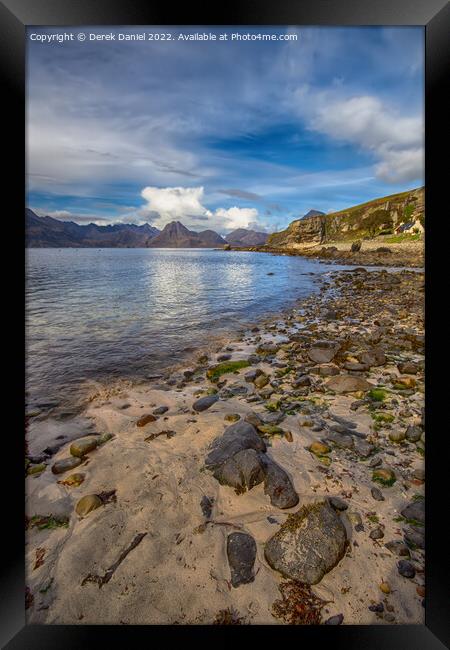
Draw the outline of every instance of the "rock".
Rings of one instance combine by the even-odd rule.
[[[378,603],[376,604],[370,605],[368,608],[370,611],[378,613],[382,613],[384,611],[384,607],[383,603]]]
[[[264,481],[265,476],[264,467],[258,452],[253,449],[244,449],[236,454],[219,467],[214,472],[214,477],[222,484],[228,485],[234,488],[239,494],[251,489],[256,485]]]
[[[362,391],[367,391],[374,387],[364,378],[351,375],[342,374],[331,378],[325,384],[326,388],[337,393],[342,393]]]
[[[278,345],[271,343],[264,343],[262,344],[256,348],[256,354],[264,356],[275,355],[279,349]]]
[[[318,441],[314,441],[309,447],[309,451],[315,455],[319,456],[330,453],[331,450],[329,446],[325,444]]]
[[[348,509],[348,504],[344,501],[338,497],[329,497],[328,500],[330,504],[335,510],[340,511],[344,511]]]
[[[227,538],[227,553],[231,576],[231,585],[236,588],[243,584],[251,583],[254,579],[254,574],[253,569],[256,557],[256,544],[254,539],[249,534],[238,532],[230,534]]]
[[[198,412],[201,412],[206,410],[216,403],[219,399],[217,395],[208,395],[195,401],[193,405],[193,409]]]
[[[57,482],[59,483],[66,486],[71,487],[77,487],[83,483],[84,481],[85,475],[82,473],[74,473],[62,480]]]
[[[389,542],[384,545],[389,551],[398,556],[405,556],[410,557],[410,552],[408,548],[404,543],[399,540],[394,540]]]
[[[323,376],[334,376],[339,374],[340,370],[338,366],[334,364],[330,363],[331,364],[322,364],[314,366],[310,371],[311,373],[316,374]]]
[[[52,467],[52,472],[55,474],[60,474],[72,469],[78,466],[82,463],[82,459],[78,457],[69,457],[71,458],[66,458],[55,462]]]
[[[425,499],[420,499],[412,502],[401,511],[401,516],[405,518],[405,519],[417,521],[423,524],[425,523]]]
[[[375,366],[380,366],[385,365],[387,360],[385,355],[383,351],[379,348],[374,348],[364,352],[359,355],[359,359],[362,364],[365,364],[370,367]]]
[[[379,585],[380,590],[385,594],[389,594],[391,593],[391,589],[389,584],[385,582],[384,582]]]
[[[91,495],[87,495],[81,498],[77,503],[75,509],[77,514],[81,517],[83,517],[93,510],[101,506],[103,502],[98,495],[93,494]]]
[[[402,442],[405,438],[406,436],[405,431],[395,431],[395,430],[389,432],[389,439],[393,442],[397,443]]]
[[[269,382],[269,377],[263,373],[261,374],[260,374],[255,378],[253,382],[256,388],[261,389],[265,387]]]
[[[362,457],[366,458],[374,451],[375,447],[371,444],[364,440],[357,438],[355,438],[354,442],[354,446],[356,453]]]
[[[402,388],[410,389],[415,387],[416,385],[416,380],[414,377],[408,376],[399,376],[401,377],[396,377],[393,381],[394,385],[397,386],[397,385],[401,387]]]
[[[297,513],[290,515],[286,521],[275,535],[269,539],[265,546],[264,554],[267,561],[272,568],[278,571],[285,577],[308,584],[316,584],[344,557],[346,546],[346,530],[339,517],[326,500],[311,505],[302,507]]]
[[[397,367],[401,375],[408,374],[416,375],[419,369],[418,365],[416,363],[409,361],[406,362],[398,363]]]
[[[371,491],[372,498],[378,501],[384,501],[385,499],[382,493],[378,488],[372,486]]]
[[[45,463],[41,463],[39,464],[33,465],[29,467],[27,471],[27,475],[34,475],[39,474],[46,469],[46,465]]]
[[[359,252],[361,249],[362,244],[361,240],[357,240],[351,244],[351,252]]]
[[[260,368],[255,368],[245,373],[244,377],[245,381],[249,382],[254,382],[254,381],[259,375],[263,374],[262,370],[258,369]]]
[[[217,357],[217,362],[222,362],[230,360],[232,355],[230,354],[222,354]]]
[[[396,477],[395,473],[392,469],[388,468],[380,468],[373,471],[372,480],[380,483],[385,486],[389,487],[395,483]]]
[[[318,341],[308,351],[308,356],[314,363],[319,364],[327,364],[335,357],[338,350],[338,347],[332,343],[326,341],[322,342]]]
[[[382,459],[379,457],[373,457],[369,463],[369,467],[371,467],[371,468],[380,466],[382,463]]]
[[[149,423],[157,420],[157,416],[156,418],[153,414],[146,414],[137,420],[136,425],[136,426],[141,427],[143,427]]]
[[[241,419],[241,417],[239,414],[235,413],[231,414],[229,414],[225,415],[224,420],[230,422],[235,422]]]
[[[345,435],[337,432],[331,431],[326,434],[326,439],[334,444],[338,447],[344,449],[352,449],[354,446],[354,439],[349,435]]]
[[[354,525],[355,530],[358,532],[362,532],[364,529],[362,518],[359,512],[352,511],[347,513],[348,518],[350,522]]]
[[[211,450],[206,459],[205,463],[207,467],[212,468],[217,467],[243,449],[251,449],[264,452],[266,451],[266,445],[255,429],[250,423],[240,420],[226,429],[222,436],[215,439],[210,448]]]
[[[413,550],[417,548],[421,549],[425,549],[425,538],[424,529],[416,526],[412,526],[409,528],[403,529],[404,535],[404,540],[406,545]]]
[[[160,406],[153,410],[153,415],[162,415],[168,411],[169,409],[169,407],[165,406]]]
[[[280,466],[267,456],[260,456],[264,467],[264,493],[268,495],[272,505],[281,509],[291,508],[298,504],[299,498],[288,475]]]
[[[409,561],[405,560],[400,560],[397,564],[398,571],[401,576],[411,579],[415,577],[415,573],[416,573],[413,565]]]
[[[79,439],[73,442],[70,447],[70,454],[76,457],[83,458],[87,454],[92,451],[96,449],[98,445],[99,439],[98,437],[90,436],[83,438]]]
[[[425,481],[425,470],[421,468],[416,468],[413,472],[413,476],[416,480]]]
[[[328,625],[341,625],[344,619],[344,618],[343,614],[339,614],[334,616],[333,616],[326,620],[323,624]]]
[[[211,518],[212,510],[214,502],[214,498],[204,495],[201,500],[200,505],[202,512],[203,516],[207,519],[209,520]]]
[[[406,439],[411,442],[417,442],[419,441],[421,437],[423,432],[421,428],[422,427],[411,425],[407,427],[405,434]]]
[[[369,537],[374,540],[382,539],[384,536],[384,532],[381,527],[377,527],[370,532]]]
[[[98,439],[98,446],[103,445],[114,437],[113,434],[106,432],[102,434],[101,434],[99,438]]]
[[[309,376],[307,375],[302,375],[298,377],[297,377],[293,383],[293,387],[296,388],[308,386],[312,385],[311,384],[311,380]]]

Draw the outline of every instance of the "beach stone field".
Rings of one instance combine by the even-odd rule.
[[[213,351],[197,352],[188,367],[160,371],[143,383],[113,382],[93,395],[83,415],[86,427],[75,428],[70,440],[26,454],[26,610],[28,623],[67,624],[332,624],[424,624],[425,564],[424,281],[422,271],[358,268],[320,273],[320,291],[276,316],[264,319]],[[40,414],[29,413],[29,428]]]

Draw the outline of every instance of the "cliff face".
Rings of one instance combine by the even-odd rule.
[[[417,189],[381,198],[344,210],[326,215],[310,216],[294,221],[283,231],[270,235],[267,242],[267,246],[278,248],[305,248],[322,243],[371,237],[381,234],[394,234],[404,225],[410,225],[421,231],[424,223],[424,187]]]

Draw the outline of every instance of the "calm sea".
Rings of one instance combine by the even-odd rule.
[[[143,379],[181,361],[195,351],[206,347],[217,338],[241,329],[259,317],[269,315],[318,289],[317,274],[341,267],[331,266],[297,257],[241,252],[182,249],[28,249],[27,254],[27,409],[54,410],[88,389],[91,381],[102,382],[117,378]]]

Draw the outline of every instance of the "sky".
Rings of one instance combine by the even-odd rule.
[[[211,229],[223,234],[241,226],[269,232],[279,230],[312,209],[330,212],[424,184],[424,33],[422,27],[147,27],[28,28],[26,145],[27,153],[27,205],[38,214],[81,223],[148,223],[159,228],[176,219],[195,231]],[[231,40],[231,33],[270,34],[278,40]],[[179,40],[179,34],[214,33],[218,40]],[[119,34],[144,34],[146,41],[119,41]],[[148,33],[171,34],[171,40],[148,40]],[[115,36],[115,40],[90,40],[90,34]],[[74,34],[74,40],[55,39],[63,34]],[[87,37],[77,41],[78,31]]]

